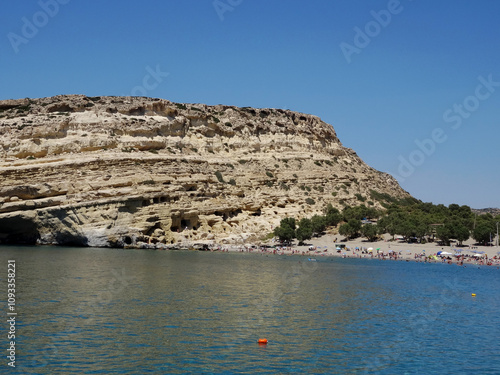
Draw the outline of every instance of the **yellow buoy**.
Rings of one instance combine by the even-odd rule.
[[[475,297],[477,295],[474,293],[472,293],[471,296]]]

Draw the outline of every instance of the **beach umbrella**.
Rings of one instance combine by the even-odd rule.
[[[453,255],[450,253],[445,251],[442,251],[438,252],[438,255],[441,255],[439,254],[444,255]]]
[[[442,254],[443,252],[444,251],[441,251],[437,252],[437,254],[438,256]]]
[[[377,250],[381,250],[381,248],[377,248],[376,250],[379,251]]]
[[[483,255],[481,254],[477,253],[472,255],[475,257],[480,257]]]
[[[366,250],[371,251],[373,251],[373,249],[374,248],[370,247]]]

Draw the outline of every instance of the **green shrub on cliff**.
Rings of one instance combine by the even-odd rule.
[[[215,174],[219,182],[223,183],[225,182],[223,178],[222,173],[220,171],[216,171]]]
[[[314,205],[316,202],[315,203],[314,199],[310,198],[306,198],[305,202],[310,205]]]

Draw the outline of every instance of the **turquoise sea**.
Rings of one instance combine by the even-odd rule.
[[[439,264],[320,257],[314,262],[305,257],[254,254],[46,247],[0,247],[2,306],[3,323],[0,328],[0,342],[5,355],[8,351],[7,261],[16,260],[16,323],[15,328],[16,368],[9,367],[7,355],[1,356],[0,373],[39,374],[306,374],[500,374],[500,270],[496,268]],[[268,345],[258,345],[258,338],[268,338]]]

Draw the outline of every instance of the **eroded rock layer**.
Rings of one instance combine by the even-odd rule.
[[[308,217],[323,210],[328,203],[340,208],[345,204],[358,204],[363,201],[376,206],[377,202],[370,202],[372,191],[398,197],[409,196],[391,176],[368,167],[351,149],[343,147],[332,126],[313,116],[280,109],[260,109],[173,103],[167,100],[136,97],[91,97],[72,95],[47,98],[0,101],[0,243],[30,243],[97,246],[134,246],[142,243],[170,245],[187,242],[211,241],[238,243],[257,241],[266,235],[285,216]]]

